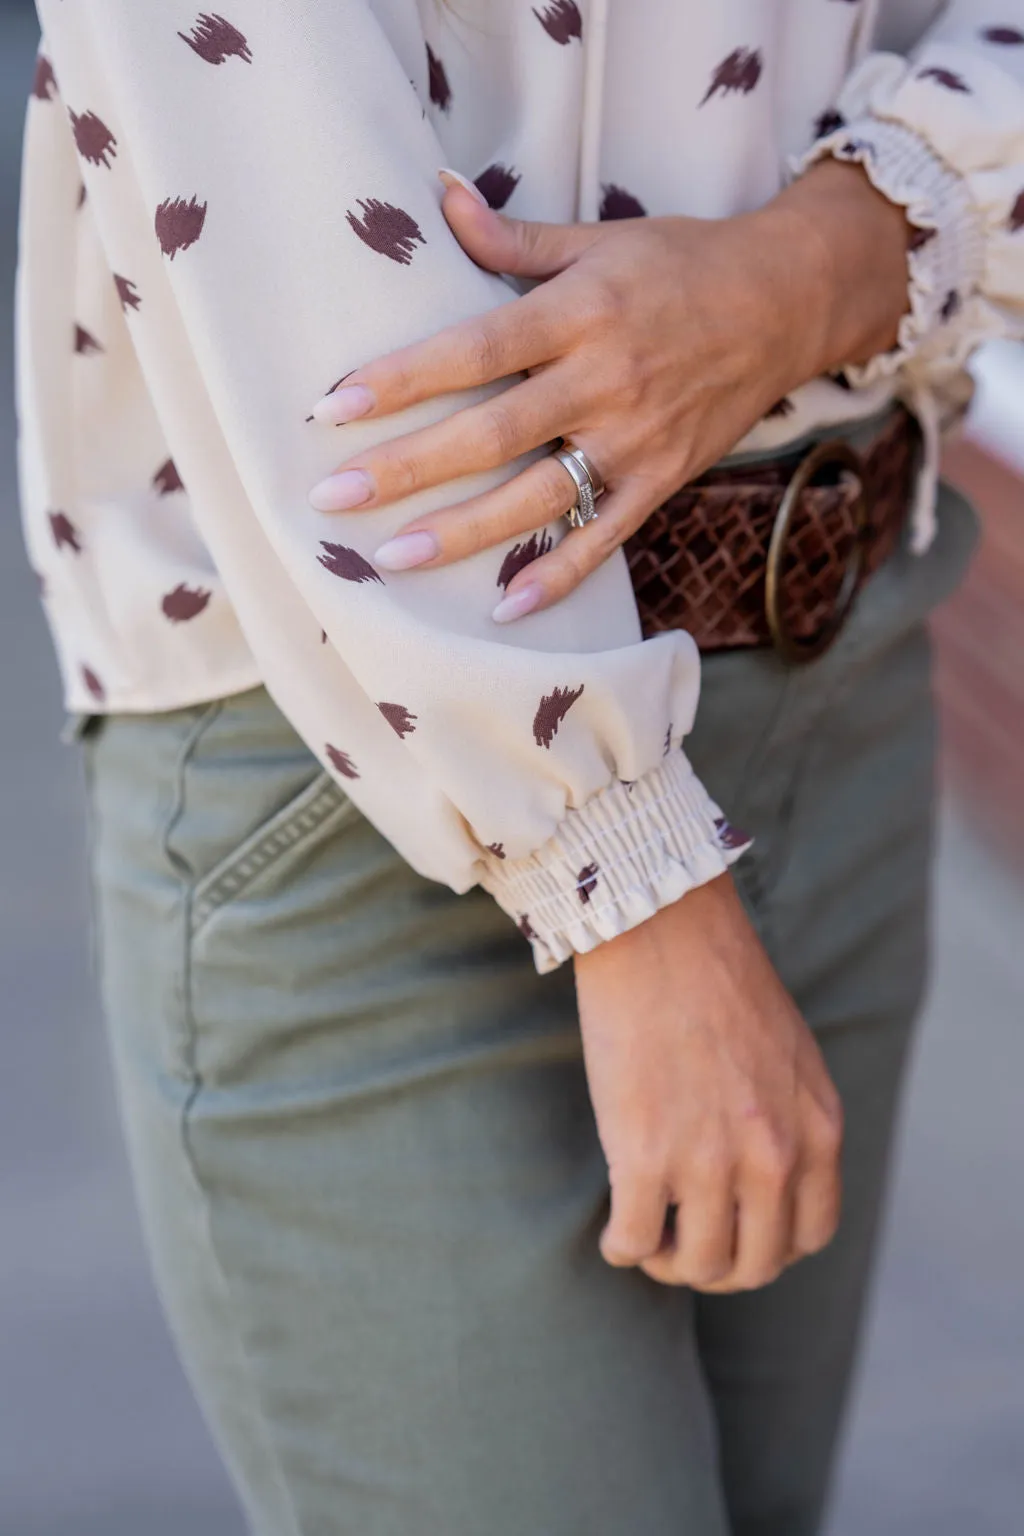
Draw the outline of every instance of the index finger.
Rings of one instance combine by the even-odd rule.
[[[552,360],[559,352],[558,310],[547,296],[547,288],[540,288],[497,308],[444,329],[432,337],[393,352],[346,375],[313,409],[314,420],[326,425],[340,425],[353,419],[386,416],[433,397],[495,382]]]

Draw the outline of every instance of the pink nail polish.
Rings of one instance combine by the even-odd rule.
[[[474,183],[460,173],[449,168],[442,168],[438,173],[440,179],[447,189],[456,185],[462,188],[468,193],[483,207],[490,208],[486,199]]]
[[[392,573],[414,568],[434,559],[440,552],[439,542],[433,534],[423,529],[397,535],[378,548],[372,557],[373,564]]]
[[[524,585],[513,592],[508,593],[498,604],[492,614],[492,619],[499,624],[513,621],[533,611],[539,604],[543,595],[541,586],[534,582]]]
[[[311,413],[316,422],[326,425],[342,425],[367,415],[374,407],[376,402],[373,393],[364,385],[344,385],[331,392],[315,404]]]
[[[309,494],[310,505],[320,512],[340,512],[362,505],[371,499],[374,489],[371,477],[361,470],[347,470],[328,477],[313,487]]]

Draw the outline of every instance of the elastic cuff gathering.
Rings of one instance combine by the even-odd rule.
[[[854,387],[863,387],[895,374],[937,332],[954,320],[981,282],[985,256],[985,235],[981,214],[975,206],[965,179],[938,157],[922,137],[904,125],[869,115],[838,128],[815,142],[809,151],[791,162],[791,169],[798,175],[826,156],[861,165],[874,186],[893,202],[906,208],[908,220],[918,231],[907,247],[909,308],[900,321],[897,346],[862,365],[848,365],[844,371]]]
[[[590,799],[582,809],[569,811],[550,841],[525,859],[503,860],[492,854],[485,859],[480,882],[515,921],[531,944],[538,972],[548,973],[576,953],[584,953],[640,924],[693,888],[721,875],[751,845],[752,839],[729,824],[694,773],[684,753],[677,751],[643,778],[632,782],[615,781]]]

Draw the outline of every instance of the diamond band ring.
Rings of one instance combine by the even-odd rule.
[[[553,454],[573,478],[577,491],[576,503],[565,515],[571,526],[578,529],[598,517],[596,502],[605,490],[604,482],[599,472],[583,451],[566,441],[561,448]]]

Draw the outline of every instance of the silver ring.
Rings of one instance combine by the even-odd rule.
[[[578,528],[597,518],[598,514],[596,503],[605,490],[604,482],[599,472],[582,450],[568,443],[564,443],[562,448],[555,451],[554,456],[565,468],[571,476],[577,488],[577,498],[575,504],[565,515],[571,526]]]

